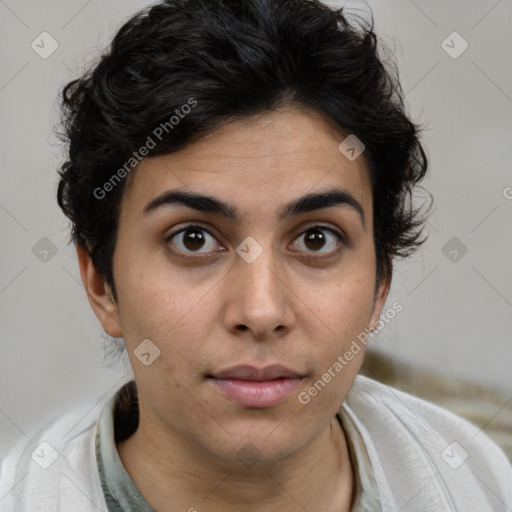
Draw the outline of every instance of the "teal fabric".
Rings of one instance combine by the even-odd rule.
[[[99,421],[96,436],[96,459],[102,488],[109,512],[156,512],[145,500],[126,471],[118,454],[114,432],[114,414],[116,401],[123,388],[103,407]]]
[[[96,437],[96,459],[102,488],[109,512],[156,512],[143,497],[126,471],[119,456],[116,445],[116,433],[113,425],[122,425],[128,423],[122,416],[115,417],[115,411],[119,411],[118,402],[121,395],[126,396],[130,385],[134,390],[133,381],[121,388],[104,406],[100,416]],[[356,478],[356,490],[352,512],[374,512],[381,509],[378,488],[373,473],[371,464],[362,439],[350,416],[344,412],[343,405],[337,417],[346,434],[350,455],[354,467]],[[132,394],[131,399],[135,402],[137,397]]]

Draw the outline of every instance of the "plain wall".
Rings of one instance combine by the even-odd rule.
[[[512,228],[512,123],[512,1],[435,1],[375,0],[370,3],[375,16],[377,33],[396,53],[407,106],[414,121],[427,126],[423,139],[431,164],[424,185],[436,198],[429,226],[429,239],[421,250],[406,262],[397,262],[389,305],[398,300],[404,308],[370,345],[398,359],[500,388],[512,398]],[[1,169],[0,194],[0,221],[2,242],[0,254],[0,457],[18,440],[32,432],[46,420],[80,403],[86,414],[132,375],[121,362],[109,367],[104,361],[103,345],[108,341],[89,305],[80,279],[75,250],[68,244],[68,223],[56,204],[57,170],[63,151],[52,132],[58,120],[55,98],[64,84],[82,71],[85,64],[97,56],[126,17],[149,2],[129,0],[89,1],[0,2],[1,49],[0,96]],[[45,30],[58,42],[58,48],[47,60],[40,57],[30,45]],[[455,30],[470,44],[456,60],[446,53],[441,43]],[[461,39],[447,39],[452,52],[461,48]],[[47,261],[39,260],[48,249]]]

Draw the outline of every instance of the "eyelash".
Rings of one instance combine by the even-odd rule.
[[[297,239],[304,235],[308,232],[316,229],[322,231],[327,231],[334,235],[338,240],[339,244],[337,248],[329,253],[325,254],[320,252],[314,253],[316,252],[307,253],[306,258],[311,257],[315,259],[333,256],[341,250],[341,245],[346,245],[346,241],[345,236],[333,228],[329,226],[321,224],[316,224],[308,227],[299,234],[296,238]],[[197,229],[207,233],[216,240],[215,236],[204,226],[199,224],[190,224],[170,234],[165,239],[166,243],[169,242],[180,234],[192,229]],[[181,255],[185,254],[187,255],[194,254],[194,252],[186,253],[179,251]],[[195,254],[204,255],[209,253],[202,253],[198,252]],[[316,256],[317,253],[321,256]]]

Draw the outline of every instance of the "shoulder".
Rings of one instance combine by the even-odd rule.
[[[76,408],[66,414],[56,417],[39,428],[30,438],[19,441],[2,462],[0,469],[0,509],[4,512],[37,510],[41,512],[53,512],[68,510],[80,510],[86,512],[90,510],[107,510],[104,500],[95,459],[95,438],[98,421],[101,409],[97,407],[89,412],[83,408]]]
[[[512,506],[512,467],[503,452],[485,433],[483,429],[438,406],[368,378],[359,375],[341,409],[351,417],[359,431],[369,455],[381,492],[381,497],[406,510],[419,510],[426,506],[433,510],[509,510]]]

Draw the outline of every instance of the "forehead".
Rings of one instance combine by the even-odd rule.
[[[294,109],[281,110],[240,119],[227,124],[192,143],[180,151],[165,155],[145,158],[130,175],[123,197],[123,203],[130,205],[129,211],[142,212],[148,201],[166,190],[179,189],[215,196],[238,206],[238,210],[256,213],[281,205],[291,198],[322,189],[334,187],[344,189],[361,203],[365,210],[371,210],[371,186],[364,153],[352,161],[346,158],[337,147],[348,134],[342,133],[316,112]]]

